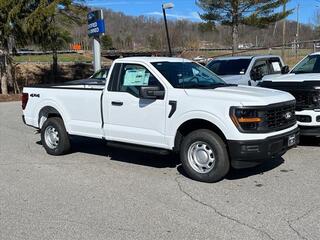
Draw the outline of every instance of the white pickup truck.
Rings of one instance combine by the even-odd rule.
[[[290,92],[296,99],[296,113],[301,135],[306,136],[311,136],[320,137],[320,52],[314,53],[307,56],[298,63],[289,73],[280,75],[266,76],[263,79],[259,84],[259,86],[269,88]]]
[[[263,77],[267,75],[279,74],[283,71],[284,65],[283,61],[281,57],[276,55],[261,55],[257,56],[242,56],[220,57],[216,58],[211,61],[207,64],[207,68],[208,68],[222,78],[226,83],[242,85],[256,86]]]
[[[56,155],[66,154],[70,149],[69,135],[76,135],[106,140],[107,145],[155,153],[165,154],[172,151],[180,153],[180,158],[185,172],[193,179],[206,182],[215,182],[221,180],[228,172],[231,166],[235,168],[244,168],[256,166],[266,160],[283,155],[290,148],[297,145],[299,133],[294,112],[295,101],[293,96],[282,91],[243,86],[229,85],[203,66],[188,60],[176,58],[125,58],[114,61],[107,78],[106,85],[76,85],[68,84],[60,85],[25,87],[22,96],[23,119],[26,124],[41,130],[41,141],[48,154]]]

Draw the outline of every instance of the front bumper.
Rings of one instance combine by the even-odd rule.
[[[303,110],[301,111],[296,111],[296,116],[302,118],[299,122],[299,118],[298,120],[298,124],[300,129],[300,135],[303,136],[313,136],[320,137],[320,110]]]
[[[236,141],[232,140],[228,141],[229,152],[230,156],[231,162],[232,167],[238,169],[243,168],[247,168],[256,166],[270,159],[281,156],[287,152],[291,148],[295,147],[299,142],[299,138],[300,134],[298,128],[297,128],[289,132],[279,135],[274,136],[261,140]],[[289,137],[295,136],[297,142],[292,146],[288,146]]]
[[[299,135],[303,136],[307,136],[320,137],[320,126],[299,126],[300,128],[300,132],[301,134]]]

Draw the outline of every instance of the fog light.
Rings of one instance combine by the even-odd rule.
[[[259,152],[260,150],[259,145],[244,145],[242,146],[241,147],[241,151],[244,152]]]
[[[296,115],[297,121],[300,122],[312,122],[312,118],[310,116],[304,115]]]

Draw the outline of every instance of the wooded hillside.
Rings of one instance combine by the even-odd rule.
[[[105,9],[104,14],[107,27],[107,34],[113,39],[113,47],[117,49],[135,50],[142,49],[166,49],[165,29],[162,18],[157,18],[142,16],[136,17],[124,15],[123,13],[115,12]],[[197,23],[186,20],[169,21],[169,27],[172,43],[175,48],[228,48],[232,46],[231,35],[231,28],[226,26],[219,25],[214,28],[203,23]],[[240,26],[240,39],[239,43],[244,44],[254,45],[258,44],[259,47],[268,47],[282,44],[282,24],[279,22],[263,29],[246,26]],[[87,36],[87,27],[85,26],[74,28],[73,35],[74,42],[82,42],[86,48],[90,47],[90,42]],[[318,37],[317,33],[312,25],[301,24],[300,27],[300,36],[299,40],[310,40]],[[293,42],[296,33],[297,25],[296,21],[287,21],[286,34],[287,42]]]

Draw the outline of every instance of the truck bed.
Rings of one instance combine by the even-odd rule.
[[[25,116],[25,120],[28,125],[38,128],[40,127],[41,110],[48,106],[55,108],[62,116],[67,130],[69,134],[81,135],[91,137],[100,138],[103,136],[102,125],[103,122],[101,109],[102,105],[101,100],[103,90],[105,86],[103,85],[89,84],[74,84],[67,83],[63,84],[58,84],[36,85],[24,88],[24,92],[29,94],[29,98],[28,103],[24,112]]]

